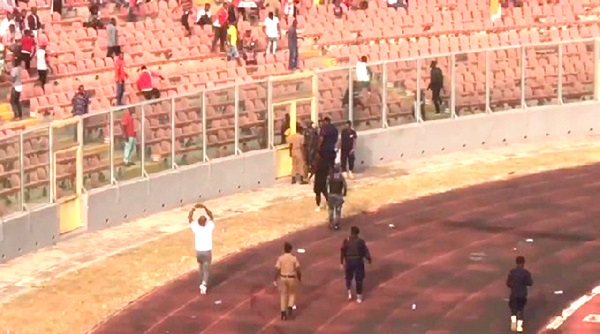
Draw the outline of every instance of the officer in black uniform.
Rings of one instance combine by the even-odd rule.
[[[363,283],[365,276],[364,258],[371,264],[372,261],[368,247],[366,246],[366,242],[358,236],[360,232],[359,228],[354,225],[351,229],[350,237],[344,240],[341,249],[341,264],[345,271],[346,286],[348,295],[348,301],[352,300],[352,279],[356,280],[357,303],[362,303]]]
[[[347,194],[347,184],[342,172],[342,170],[337,163],[332,170],[327,181],[328,204],[329,214],[329,227],[338,230],[339,228],[339,221],[341,217],[341,210],[344,202],[344,198]]]
[[[327,182],[328,177],[330,172],[329,162],[323,158],[323,156],[319,153],[316,158],[314,172],[315,177],[314,179],[313,190],[315,194],[315,201],[317,206],[315,210],[317,212],[321,210],[321,194],[325,199],[325,203],[328,203]]]
[[[523,332],[523,313],[527,300],[527,292],[529,286],[532,286],[533,282],[531,273],[526,269],[524,268],[525,262],[525,258],[519,255],[516,259],[516,267],[510,270],[507,279],[506,284],[511,290],[509,301],[509,305],[511,312],[511,330],[519,332]]]

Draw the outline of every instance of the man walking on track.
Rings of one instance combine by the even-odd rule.
[[[511,331],[523,332],[523,314],[525,306],[527,302],[527,287],[532,286],[533,282],[531,273],[524,268],[525,262],[525,258],[519,255],[516,259],[516,267],[510,270],[507,279],[506,284],[511,290],[509,301],[509,305],[511,312]]]
[[[195,237],[195,242],[196,258],[199,265],[200,284],[199,287],[201,294],[206,294],[208,286],[210,271],[210,267],[212,260],[212,235],[215,227],[213,213],[202,204],[196,204],[188,214],[188,218],[190,225]],[[196,209],[202,209],[198,219],[193,218]]]
[[[365,272],[364,259],[367,259],[370,265],[372,261],[368,247],[366,246],[366,242],[358,236],[360,232],[359,228],[354,225],[351,229],[350,237],[344,240],[341,249],[341,255],[340,257],[341,265],[345,272],[346,287],[349,301],[353,300],[352,291],[352,280],[356,280],[356,286],[357,302],[361,304],[363,297],[363,281],[365,277]]]
[[[328,179],[327,184],[328,202],[329,214],[329,218],[330,228],[337,230],[339,229],[339,223],[341,216],[341,210],[344,203],[344,198],[347,194],[347,185],[345,179],[342,174],[340,166],[336,164],[333,169]]]
[[[355,158],[355,152],[357,137],[357,133],[352,126],[352,121],[347,121],[345,127],[341,133],[341,167],[345,177],[354,178],[353,174]]]
[[[295,307],[295,296],[297,284],[301,281],[300,263],[295,256],[291,254],[293,248],[290,243],[286,242],[284,245],[284,254],[277,259],[276,265],[276,271],[274,279],[274,283],[275,287],[279,278],[281,317],[281,320],[286,320],[292,315],[292,311]]]

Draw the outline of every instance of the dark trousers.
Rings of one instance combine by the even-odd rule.
[[[441,111],[441,106],[442,100],[440,96],[441,87],[433,87],[431,88],[432,92],[432,99],[435,107],[435,111],[436,113],[440,113]]]
[[[43,89],[47,81],[48,70],[38,70],[38,77],[40,82],[42,86]]]
[[[29,70],[32,56],[30,53],[24,51],[20,51],[19,58],[19,62],[22,62],[26,65],[23,67],[27,70]]]
[[[353,171],[354,167],[355,160],[355,156],[353,152],[351,153],[348,151],[342,150],[341,153],[341,165],[342,171],[346,172],[349,171]]]
[[[120,46],[116,45],[118,46],[112,46],[107,48],[107,57],[112,57],[118,53],[122,52]]]
[[[321,205],[321,196],[322,194],[326,201],[328,201],[327,184],[327,179],[328,173],[323,173],[322,171],[318,171],[315,176],[314,184],[313,186],[313,190],[316,196],[315,198],[317,207]]]
[[[295,48],[290,48],[289,53],[289,64],[288,69],[290,70],[294,70],[297,68],[298,58],[298,51],[297,47]]]
[[[511,316],[516,316],[518,320],[523,320],[523,314],[525,306],[527,302],[527,298],[525,297],[520,297],[510,296],[509,301],[509,307],[511,311]]]
[[[324,161],[328,164],[330,169],[334,167],[335,163],[336,155],[336,151],[334,150],[331,151],[327,150],[325,151],[321,151],[321,155]]]
[[[13,88],[11,91],[10,98],[10,102],[15,118],[22,118],[22,109],[21,105],[20,98],[21,93],[17,91]]]
[[[352,287],[352,281],[355,280],[356,282],[356,294],[363,294],[363,281],[365,277],[365,268],[363,260],[358,258],[345,258],[345,273],[346,287],[349,291]]]
[[[211,47],[212,53],[216,51],[217,42],[219,42],[221,52],[226,52],[225,45],[227,34],[226,27],[215,27],[213,40],[212,43],[212,49]]]
[[[146,100],[156,99],[160,98],[161,95],[159,90],[157,88],[153,88],[152,90],[142,92]]]
[[[181,21],[182,25],[191,36],[191,32],[192,34],[191,28],[189,24],[189,12],[184,12],[182,16],[181,17]]]
[[[118,82],[116,85],[116,105],[119,106],[123,105],[123,96],[125,91],[125,87],[124,82]]]

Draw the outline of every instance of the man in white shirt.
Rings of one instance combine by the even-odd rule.
[[[45,91],[45,85],[47,81],[48,69],[47,55],[46,50],[46,46],[44,45],[40,45],[36,52],[37,66],[38,75],[41,86],[44,91]]]
[[[265,29],[265,33],[267,37],[268,41],[267,49],[267,53],[272,52],[270,53],[275,54],[277,46],[277,42],[280,36],[279,19],[275,16],[274,16],[273,12],[269,12],[268,17],[264,20]]]
[[[201,283],[199,287],[201,294],[206,294],[208,283],[212,258],[212,236],[215,226],[212,212],[202,204],[196,204],[193,209],[188,213],[188,218],[192,232],[193,231],[195,238],[195,242],[196,258],[199,265],[199,272]],[[199,218],[194,219],[194,214],[197,209],[201,209]]]
[[[367,56],[362,56],[360,60],[357,62],[355,70],[356,72],[357,85],[356,89],[360,92],[365,88],[369,93],[371,90],[370,84],[371,78],[371,73],[367,65]]]

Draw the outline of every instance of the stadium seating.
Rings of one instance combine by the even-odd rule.
[[[493,22],[489,19],[489,4],[485,1],[469,0],[412,2],[409,10],[388,8],[383,2],[371,2],[367,10],[348,11],[344,19],[334,19],[331,6],[314,6],[310,0],[303,0],[300,7],[299,26],[302,31],[300,69],[305,70],[330,68],[318,75],[318,94],[319,112],[339,122],[349,117],[344,98],[353,70],[331,68],[331,64],[352,65],[365,54],[371,62],[387,61],[384,80],[384,64],[370,67],[376,78],[371,94],[361,94],[359,104],[354,103],[353,115],[360,128],[382,126],[381,112],[383,104],[387,103],[387,121],[390,126],[414,121],[417,88],[424,90],[429,82],[429,60],[416,61],[413,57],[424,56],[436,60],[446,76],[446,101],[450,92],[450,71],[455,73],[455,105],[457,114],[485,112],[486,103],[485,80],[490,82],[490,107],[495,111],[521,106],[521,66],[525,67],[525,104],[529,106],[590,98],[593,94],[594,64],[592,42],[565,44],[560,54],[556,45],[528,47],[524,49],[526,64],[520,64],[522,49],[513,46],[596,37],[600,31],[600,19],[596,15],[600,2],[593,0],[547,4],[529,0],[524,7],[505,9],[501,20]],[[274,56],[259,52],[257,65],[237,65],[209,52],[213,28],[194,26],[193,37],[185,37],[176,0],[142,3],[140,10],[144,19],[134,23],[125,23],[126,9],[115,13],[120,19],[118,27],[130,79],[126,86],[126,103],[134,103],[140,100],[135,87],[136,71],[143,64],[167,78],[159,83],[163,95],[174,98],[174,111],[169,101],[159,101],[143,108],[146,117],[142,128],[140,107],[136,107],[138,127],[143,130],[147,147],[139,149],[156,161],[185,164],[233,154],[236,134],[239,138],[239,150],[246,151],[267,147],[267,77],[291,73],[287,69],[287,40],[282,38],[280,48]],[[106,57],[106,31],[82,27],[88,13],[84,3],[66,2],[67,6],[77,7],[77,14],[68,19],[50,13],[45,0],[30,1],[29,6],[37,5],[46,29],[39,41],[48,41],[52,72],[44,93],[25,73],[22,98],[33,111],[58,119],[69,118],[71,99],[78,85],[83,84],[92,94],[91,112],[107,111],[113,105],[115,93],[113,60]],[[0,174],[6,180],[0,189],[0,198],[9,198],[12,203],[18,202],[22,182],[30,197],[42,202],[49,196],[47,187],[49,174],[48,129],[29,132],[20,148],[17,128],[1,129]],[[84,142],[91,148],[84,153],[85,188],[92,188],[109,182],[110,156],[104,139],[110,131],[106,114],[101,114],[84,120]],[[273,84],[273,96],[282,96],[311,91],[311,81],[301,80]],[[65,156],[56,177],[68,184],[74,158]],[[266,44],[260,27],[240,21],[240,35],[251,29],[263,50]],[[239,133],[235,133],[235,93],[233,89],[212,90],[239,82]],[[275,129],[279,130],[287,107],[275,107]],[[300,104],[297,110],[300,120],[310,118],[310,104]],[[120,113],[116,113],[114,131],[116,138],[120,132]],[[558,96],[558,75],[562,76],[562,96]],[[469,52],[498,47],[507,47],[491,52]],[[23,152],[24,174],[19,169],[21,148]],[[112,16],[110,7],[102,12],[103,17]],[[206,101],[197,93],[206,89]],[[119,157],[114,157],[114,164],[119,167]],[[206,105],[204,125],[202,104]],[[205,136],[207,152],[202,151]],[[486,61],[490,71],[486,77]]]

